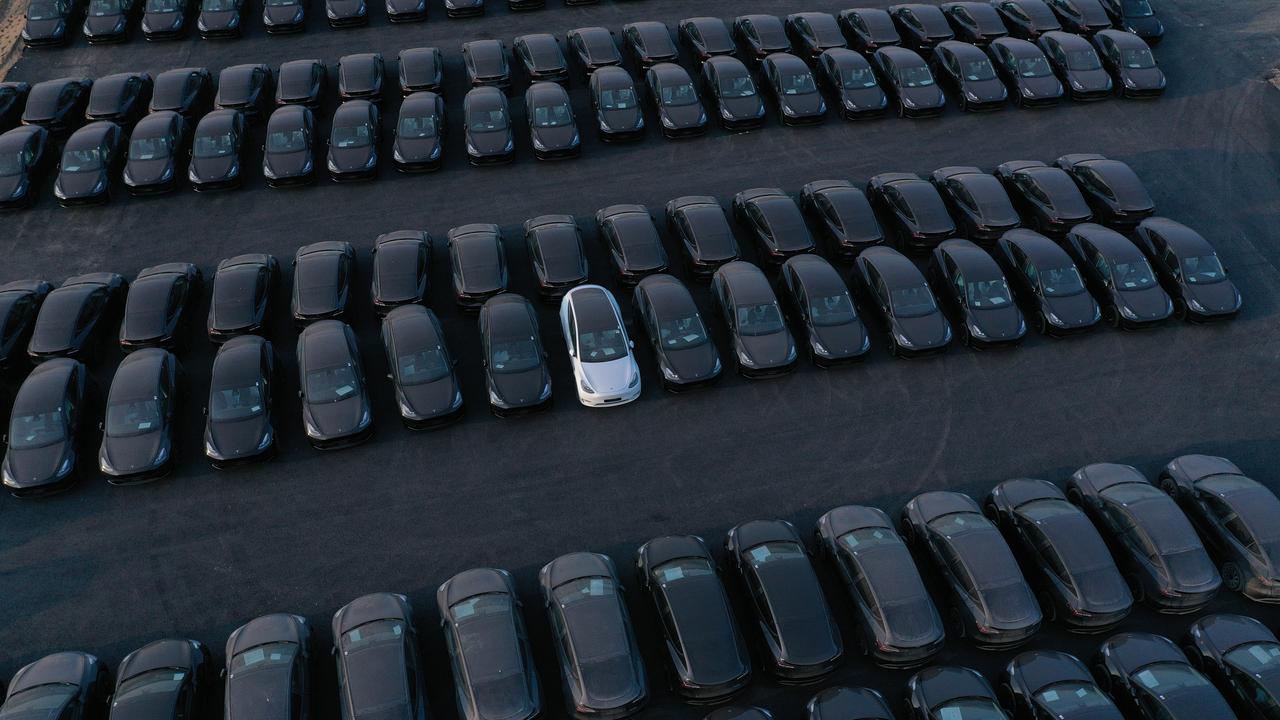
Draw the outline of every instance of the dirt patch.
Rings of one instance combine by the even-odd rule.
[[[23,28],[26,3],[25,0],[8,0],[0,4],[0,81],[4,79],[21,54],[21,32]]]
[[[1280,90],[1280,68],[1274,68],[1266,73],[1265,78],[1268,82]]]

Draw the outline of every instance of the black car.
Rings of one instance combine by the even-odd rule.
[[[1102,463],[1087,466],[1075,472],[1068,481],[1067,496],[1070,502],[1083,508],[1106,538],[1136,600],[1147,600],[1160,612],[1179,614],[1195,612],[1203,607],[1219,592],[1221,579],[1191,524],[1172,498],[1153,485],[1132,466]]]
[[[1008,31],[1001,16],[990,2],[948,2],[940,6],[956,35],[957,40],[984,48],[996,39],[1007,36]]]
[[[306,12],[310,4],[310,0],[264,0],[261,18],[266,32],[273,34],[283,34],[303,31],[305,28]]]
[[[495,87],[478,87],[469,91],[464,100],[464,115],[466,146],[469,160],[473,165],[483,165],[507,163],[514,159],[514,133],[511,125],[508,101],[503,91]]]
[[[280,65],[277,74],[277,84],[275,102],[277,106],[290,105],[302,105],[315,111],[319,109],[324,99],[328,78],[327,68],[323,62],[317,59],[290,60]]]
[[[547,354],[542,344],[535,312],[531,303],[515,293],[502,293],[488,299],[480,309],[479,325],[490,408],[495,415],[504,416],[520,412],[544,409],[550,405],[552,393],[551,377],[546,362]]]
[[[923,252],[928,251],[956,233],[956,227],[947,210],[946,204],[937,188],[932,184],[911,173],[884,173],[873,177],[869,180],[866,193],[873,207],[881,211],[882,216],[890,221],[890,229],[898,246],[906,251]]]
[[[188,179],[195,191],[208,191],[238,187],[241,182],[241,157],[247,129],[246,115],[239,110],[226,109],[212,111],[200,119],[195,131],[190,162],[188,168]]]
[[[1280,603],[1280,548],[1274,528],[1280,519],[1280,502],[1268,488],[1249,478],[1233,463],[1224,458],[1204,455],[1184,455],[1169,462],[1160,475],[1160,487],[1178,502],[1220,564],[1222,580],[1227,589],[1259,602]]]
[[[891,247],[877,246],[864,250],[855,261],[855,285],[877,312],[889,337],[889,352],[896,356],[918,356],[944,352],[953,337],[950,325],[940,310],[924,276],[910,260]]]
[[[330,27],[336,29],[361,26],[368,24],[368,8],[366,0],[325,0],[325,8],[327,20]]]
[[[660,63],[676,63],[678,59],[678,50],[666,25],[655,21],[643,21],[623,25],[622,34],[625,45],[639,67],[644,70]]]
[[[70,0],[30,0],[24,15],[24,25],[20,35],[25,47],[39,47],[63,45],[69,41],[71,28],[79,24],[83,4]]]
[[[212,281],[212,295],[207,323],[207,331],[210,341],[217,344],[243,334],[258,334],[264,332],[267,315],[279,276],[278,260],[267,254],[244,254],[220,261]]]
[[[441,166],[443,139],[446,128],[445,104],[443,98],[435,92],[421,91],[407,96],[401,104],[396,126],[393,147],[393,160],[397,170],[404,172],[435,171]]]
[[[1004,264],[1006,272],[1016,291],[1024,299],[1024,312],[1029,313],[1033,325],[1044,334],[1058,336],[1086,331],[1094,327],[1102,317],[1097,303],[1086,290],[1083,279],[1070,255],[1057,243],[1034,231],[1018,229],[1006,233],[998,242],[997,259]]]
[[[864,55],[846,48],[834,48],[823,52],[817,59],[815,72],[820,82],[826,85],[830,92],[838,99],[842,115],[848,119],[883,115],[888,105],[888,97],[880,86],[874,70]]]
[[[543,704],[541,690],[522,616],[522,606],[512,576],[505,569],[477,568],[458,573],[441,585],[435,595],[453,671],[454,685],[459,717],[465,720],[533,720],[541,715]]]
[[[126,356],[117,369],[112,380],[106,406],[106,416],[98,459],[99,470],[111,484],[121,485],[148,481],[167,475],[174,466],[174,428],[179,404],[185,390],[181,381],[181,372],[175,356],[167,350],[153,347],[136,351]]]
[[[21,121],[25,125],[35,125],[43,127],[53,135],[62,137],[74,130],[82,124],[84,112],[87,105],[93,83],[92,79],[67,77],[37,83],[32,86],[23,109]]]
[[[740,524],[729,531],[725,540],[725,550],[740,582],[747,589],[758,632],[766,653],[765,667],[782,682],[806,682],[818,680],[836,669],[844,655],[842,639],[810,560],[810,554],[793,526],[782,520],[758,520]]]
[[[1098,687],[1085,664],[1072,655],[1054,650],[1032,650],[1020,654],[1011,660],[1003,672],[1000,685],[1000,695],[1006,710],[1017,720],[1035,720],[1039,718],[1053,718],[1057,720],[1124,720],[1122,716],[1112,700]]]
[[[148,115],[137,124],[131,134],[122,179],[131,195],[141,195],[170,192],[176,185],[180,163],[187,154],[187,143],[189,131],[188,121],[175,111],[157,111]]]
[[[637,284],[633,294],[636,311],[647,335],[663,379],[664,388],[670,391],[678,391],[710,384],[720,377],[722,366],[715,344],[711,341],[697,306],[687,288],[673,276],[665,274],[649,275]]]
[[[271,101],[274,90],[274,81],[271,69],[265,64],[243,64],[225,68],[219,73],[214,106],[220,109],[235,109],[243,111],[249,118],[256,118],[268,112],[272,105]]]
[[[862,651],[878,664],[896,668],[911,667],[928,663],[941,649],[945,640],[945,631],[940,617],[906,546],[894,529],[888,516],[877,508],[850,505],[833,509],[818,519],[815,535],[826,557],[836,566],[851,598],[858,623],[857,630]]]
[[[1069,98],[1078,101],[1088,101],[1103,100],[1111,96],[1114,85],[1091,43],[1081,36],[1061,31],[1044,32],[1036,42],[1047,58],[1055,74],[1065,88]]]
[[[373,434],[371,408],[363,365],[354,333],[349,326],[338,320],[320,320],[306,326],[299,335],[296,352],[299,375],[299,393],[302,403],[302,415],[308,441],[317,449],[332,449],[360,444]]]
[[[535,157],[541,160],[559,159],[575,157],[580,153],[581,140],[568,93],[560,83],[540,81],[532,84],[525,92],[525,104],[531,141]]]
[[[939,169],[932,174],[930,180],[942,196],[947,207],[958,221],[961,233],[974,241],[991,244],[1010,230],[1020,226],[1021,220],[1006,191],[998,179],[972,166],[952,166]]]
[[[1156,62],[1147,43],[1133,33],[1119,30],[1102,30],[1094,35],[1092,40],[1105,67],[1110,74],[1122,97],[1131,98],[1150,98],[1162,96],[1167,84],[1165,75]]]
[[[167,70],[155,76],[153,83],[153,90],[148,108],[149,112],[170,111],[177,112],[190,122],[194,120],[197,113],[203,112],[212,102],[213,91],[212,76],[208,69],[201,67],[189,67]]]
[[[623,285],[632,285],[647,275],[666,272],[669,266],[668,258],[652,216],[644,205],[612,205],[596,212],[596,219],[601,238],[607,246],[612,261]]]
[[[427,20],[427,0],[385,0],[384,6],[386,11],[388,21],[392,23],[406,23]]]
[[[404,594],[376,593],[357,598],[334,614],[331,625],[339,686],[341,716],[347,720],[428,720],[430,713],[424,688],[426,671],[419,654],[417,633],[413,623],[413,608]]]
[[[707,128],[707,116],[691,78],[686,70],[680,65],[663,62],[649,67],[646,72],[646,83],[650,99],[658,114],[663,134],[666,138],[678,138],[704,134]]]
[[[683,697],[694,701],[713,702],[726,698],[745,688],[751,679],[752,663],[746,644],[739,630],[725,589],[717,573],[716,561],[701,538],[691,535],[658,537],[647,542],[637,550],[636,567],[641,586],[649,595],[662,622],[664,645],[674,679],[674,689]]]
[[[794,199],[778,188],[755,188],[742,191],[735,195],[732,205],[734,217],[740,224],[749,229],[763,258],[776,265],[795,255],[816,251],[816,245],[809,231],[799,206]]]
[[[441,326],[434,313],[421,305],[412,304],[394,308],[382,320],[381,335],[402,422],[411,429],[422,429],[444,425],[460,417],[463,407],[461,389],[453,370],[455,363],[446,346]]]
[[[786,52],[790,50],[790,44],[783,21],[776,16],[764,14],[753,14],[736,17],[733,24],[733,29],[738,38],[748,48],[750,59],[758,62],[774,52]]]
[[[764,102],[747,67],[735,57],[723,55],[709,57],[702,65],[701,73],[704,90],[711,112],[717,116],[722,126],[729,130],[745,130],[759,127],[764,123],[765,111]]]
[[[277,613],[256,618],[234,631],[227,640],[225,652],[226,661],[225,720],[247,720],[263,707],[280,708],[280,720],[308,720],[311,716],[311,628],[302,616]]]
[[[799,58],[788,53],[772,53],[762,61],[762,73],[767,83],[783,124],[793,126],[819,123],[826,118],[826,103],[817,86],[817,81],[807,65]]]
[[[1101,0],[1104,7],[1116,28],[1136,35],[1150,45],[1155,45],[1163,38],[1164,27],[1147,0]]]
[[[999,38],[991,43],[987,49],[997,72],[1007,86],[1014,103],[1019,107],[1045,107],[1059,104],[1065,92],[1063,85],[1054,74],[1050,64],[1040,47],[1029,41],[1015,38]]]
[[[110,698],[110,720],[180,720],[193,717],[209,702],[216,688],[209,650],[200,642],[187,639],[165,639],[152,642],[126,656],[118,667],[114,694]]]
[[[93,84],[85,111],[86,120],[90,122],[104,120],[114,122],[128,129],[144,114],[152,93],[153,82],[149,74],[127,72],[114,74],[99,78]]]
[[[847,43],[839,24],[832,14],[821,12],[802,12],[790,14],[786,17],[785,26],[789,34],[796,52],[810,62],[815,61],[824,51],[834,48],[846,48]]]
[[[956,41],[943,41],[934,48],[932,59],[938,76],[955,94],[961,111],[976,112],[998,110],[1004,107],[1008,98],[1008,90],[998,76],[987,54],[973,44]]]
[[[949,40],[953,40],[955,36],[943,11],[937,6],[915,3],[890,5],[888,10],[901,37],[903,46],[909,49],[924,53],[933,49],[938,43]]]
[[[264,146],[262,167],[265,180],[270,187],[280,187],[311,183],[315,178],[315,164],[314,149],[316,128],[313,110],[303,105],[285,105],[275,110],[268,119]]]
[[[432,251],[431,238],[427,233],[415,230],[401,230],[381,234],[375,239],[372,254],[371,303],[376,314],[383,315],[400,305],[425,303],[427,299],[429,270]]]
[[[1174,306],[1169,296],[1160,286],[1146,257],[1131,241],[1117,232],[1092,223],[1086,223],[1073,228],[1066,238],[1067,248],[1074,256],[1095,298],[1099,300],[1104,318],[1113,326],[1128,329],[1151,327],[1161,324],[1173,314]]]
[[[398,78],[402,94],[406,96],[421,91],[440,92],[443,86],[443,75],[444,63],[442,51],[435,47],[419,47],[401,50],[398,55]]]
[[[187,14],[193,10],[190,0],[146,0],[141,23],[142,34],[146,40],[176,39],[185,35],[191,24]]]
[[[569,78],[568,64],[557,40],[553,35],[546,33],[533,33],[516,37],[513,44],[513,54],[520,62],[531,83],[546,81],[550,82],[567,83]]]
[[[1100,154],[1069,154],[1058,158],[1054,164],[1069,174],[1079,187],[1094,213],[1096,222],[1121,231],[1131,231],[1144,219],[1154,214],[1154,203],[1144,185],[1130,166],[1121,161],[1109,159]]]
[[[32,361],[37,363],[56,357],[74,357],[91,356],[94,352],[99,330],[105,327],[118,309],[128,288],[128,283],[122,276],[113,273],[99,272],[70,277],[59,287],[49,293],[40,309],[28,348],[28,353]]]
[[[930,267],[938,296],[951,306],[962,342],[974,348],[987,348],[1018,345],[1027,332],[1026,323],[1012,296],[1006,279],[998,263],[985,251],[970,241],[962,239],[953,239],[942,242],[933,252],[933,262]]]
[[[679,240],[691,273],[695,278],[706,279],[721,265],[741,257],[740,249],[723,209],[718,200],[710,196],[684,196],[669,201],[665,207],[669,232]]]
[[[605,27],[593,26],[571,30],[566,36],[566,43],[582,68],[589,75],[604,67],[622,65],[623,59],[611,31]]]
[[[621,67],[605,66],[591,73],[589,81],[593,108],[595,112],[600,139],[605,142],[641,139],[644,133],[645,123],[643,111],[640,106],[639,95],[634,82],[629,73]]]
[[[1200,619],[1191,625],[1184,646],[1185,652],[1195,666],[1216,684],[1242,717],[1253,717],[1268,720],[1280,719],[1280,644],[1272,631],[1256,619],[1239,615],[1216,614]]]
[[[998,530],[981,512],[977,503],[968,496],[957,492],[935,491],[916,496],[902,510],[901,527],[904,540],[927,555],[945,582],[952,602],[949,617],[958,636],[971,638],[978,647],[988,649],[1005,649],[1022,644],[1038,631],[1043,621],[1042,611],[1013,554]]]
[[[86,718],[102,718],[105,699],[110,692],[109,672],[96,656],[81,652],[58,652],[44,657],[19,669],[10,681],[0,714],[3,718],[60,717],[76,714]]]
[[[1161,636],[1144,633],[1121,633],[1110,638],[1102,644],[1094,661],[1094,673],[1117,701],[1127,717],[1143,720],[1162,720],[1166,718],[1193,717],[1230,719],[1235,717],[1231,707],[1205,676],[1188,662],[1186,655],[1170,640]]]
[[[909,679],[905,690],[906,706],[911,720],[950,720],[962,718],[966,720],[1007,720],[988,681],[978,672],[968,668],[951,666],[933,666],[917,673]]]
[[[293,263],[293,281],[291,311],[295,324],[299,326],[321,319],[343,319],[347,313],[350,296],[350,288],[356,268],[355,250],[348,241],[321,241],[297,248]]]
[[[172,350],[179,342],[188,303],[198,296],[202,285],[202,274],[196,266],[190,263],[168,263],[141,269],[131,285],[125,304],[119,335],[121,347],[127,352],[146,347],[160,347]]]
[[[511,72],[507,57],[505,44],[501,40],[493,39],[466,42],[462,46],[462,53],[468,80],[472,87],[484,86],[507,87],[511,84]]]
[[[456,303],[463,311],[475,311],[493,297],[506,291],[508,283],[508,273],[500,229],[496,224],[469,224],[450,229],[447,237],[451,266],[452,280]]]
[[[937,84],[927,62],[913,50],[895,46],[887,46],[879,49],[871,56],[871,61],[881,78],[881,85],[895,104],[897,114],[901,117],[934,117],[942,114],[946,105],[946,96]]]
[[[786,374],[795,368],[797,357],[797,349],[793,338],[785,324],[780,304],[767,278],[759,268],[747,262],[739,260],[722,265],[713,275],[712,284],[713,298],[730,333],[739,372],[745,377],[752,379]]]
[[[60,205],[67,207],[88,204],[101,204],[109,201],[112,181],[121,171],[127,155],[125,132],[118,124],[108,121],[98,121],[87,124],[74,132],[64,146],[54,187],[54,193]]]
[[[538,284],[539,296],[546,300],[557,300],[573,287],[588,282],[588,265],[579,228],[575,219],[569,215],[544,215],[527,220],[524,224],[524,231],[530,259]]]
[[[860,720],[894,720],[894,716],[888,704],[878,691],[867,688],[852,688],[841,686],[834,686],[821,691],[813,696],[806,705],[805,720],[845,720],[849,718]]]
[[[256,335],[240,335],[219,346],[213,362],[204,433],[204,453],[214,467],[221,469],[240,464],[274,457],[277,447],[274,424],[274,409],[278,387],[277,362],[272,343]]]
[[[90,0],[87,6],[86,16],[82,25],[82,32],[89,43],[113,43],[127,40],[129,23],[141,13],[143,3],[139,0]]]
[[[0,370],[17,370],[26,368],[28,360],[25,354],[41,306],[53,288],[52,284],[43,280],[19,280],[0,285]]]
[[[375,178],[378,170],[380,137],[381,133],[380,114],[377,105],[367,100],[349,100],[341,104],[333,114],[326,160],[326,166],[333,181],[340,182]]]
[[[556,649],[565,692],[565,701],[573,718],[620,718],[634,714],[648,702],[649,695],[645,670],[612,560],[601,554],[578,552],[561,556],[544,566],[539,573],[539,585],[543,602],[556,638]]]
[[[1044,0],[993,0],[992,5],[1000,15],[1012,37],[1032,41],[1036,41],[1044,32],[1061,31],[1062,27],[1055,13]]]
[[[682,19],[678,26],[678,34],[681,41],[693,56],[700,62],[705,62],[715,56],[735,56],[737,48],[728,25],[721,18],[702,16]]]
[[[40,364],[26,376],[16,394],[8,426],[6,451],[1,469],[5,488],[12,494],[19,497],[41,495],[65,489],[78,478],[77,469],[84,439],[82,430],[88,423],[86,403],[88,371],[83,363],[69,358],[56,358]]]
[[[200,0],[200,12],[197,18],[197,27],[201,38],[209,39],[239,38],[242,33],[242,16],[246,4],[245,0]]]
[[[55,149],[52,145],[48,131],[39,126],[20,126],[0,135],[0,209],[12,209],[31,206],[37,200],[38,187],[52,168]]]
[[[891,16],[885,9],[860,7],[847,9],[840,11],[837,20],[848,39],[853,50],[863,53],[871,53],[881,47],[901,44],[901,37]]]
[[[339,99],[343,101],[362,99],[376,104],[381,101],[383,83],[385,74],[385,63],[381,53],[359,53],[344,56],[340,59],[338,67],[338,89]]]
[[[796,255],[784,262],[780,270],[780,286],[795,326],[800,327],[812,361],[821,368],[861,359],[870,348],[870,338],[859,316],[847,286],[837,270],[825,259],[816,254]]]
[[[1111,28],[1113,23],[1103,4],[1103,0],[1045,0],[1058,17],[1062,24],[1065,31],[1083,36],[1089,36],[1099,31]]]
[[[1009,161],[998,166],[995,174],[1004,186],[1022,216],[1030,221],[1028,225],[1039,232],[1059,239],[1074,226],[1092,220],[1093,214],[1076,184],[1065,171],[1038,161]]]
[[[1103,632],[1126,618],[1133,607],[1133,598],[1103,539],[1084,513],[1070,502],[1058,487],[1043,480],[1020,478],[1003,482],[993,489],[984,503],[984,512],[1003,531],[1010,545],[1025,567],[1031,569],[1030,578],[1044,611],[1051,620],[1059,620],[1070,630],[1080,632]]]
[[[1193,229],[1167,218],[1151,217],[1141,221],[1136,230],[1137,244],[1147,254],[1168,293],[1174,298],[1175,314],[1195,322],[1228,319],[1238,314],[1242,304],[1240,293],[1228,277],[1227,270],[1208,241]]]
[[[813,225],[819,228],[819,234],[826,239],[829,251],[838,258],[851,259],[864,249],[884,243],[884,233],[864,192],[846,180],[824,180],[808,183],[801,190],[801,206]]]

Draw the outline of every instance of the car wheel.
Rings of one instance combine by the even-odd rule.
[[[897,358],[901,356],[899,345],[895,339],[891,337],[889,342],[888,351],[891,357]]]
[[[1243,574],[1237,563],[1233,562],[1225,562],[1221,568],[1221,576],[1225,587],[1232,592],[1240,592],[1244,587],[1245,582]]]
[[[983,513],[995,526],[1000,527],[1002,523],[1002,519],[1000,514],[994,503],[989,502],[984,504],[983,509]]]
[[[1174,310],[1173,314],[1175,318],[1182,320],[1186,320],[1188,310],[1187,305],[1184,299],[1180,297],[1173,298],[1173,304]]]
[[[1164,476],[1159,479],[1159,486],[1161,490],[1172,497],[1176,498],[1178,494],[1178,486],[1170,477]]]
[[[897,116],[900,118],[906,118],[906,113],[905,108],[900,100],[897,104]]]
[[[1113,306],[1107,306],[1102,312],[1104,320],[1114,328],[1119,328],[1121,318],[1118,310]]]
[[[960,95],[959,102],[959,108],[961,112],[968,112],[968,102],[964,95],[963,96],[963,90]]]
[[[1044,619],[1049,622],[1055,622],[1057,619],[1057,610],[1056,605],[1048,593],[1044,591],[1035,594],[1040,605]]]
[[[1066,494],[1069,503],[1078,507],[1083,507],[1084,499],[1081,491],[1077,488],[1069,488]]]

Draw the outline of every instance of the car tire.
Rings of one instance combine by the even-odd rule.
[[[1187,320],[1188,310],[1187,305],[1184,299],[1180,297],[1175,297],[1173,300],[1173,316],[1180,320]]]
[[[900,100],[899,100],[897,104],[897,116],[900,118],[906,118],[906,112],[905,108]]]
[[[1120,328],[1121,324],[1121,318],[1118,310],[1113,306],[1106,306],[1102,312],[1104,321],[1106,322],[1114,328]]]
[[[1002,518],[994,503],[988,502],[983,505],[983,513],[991,523],[998,528],[1002,526]]]
[[[1238,564],[1237,563],[1228,561],[1223,564],[1220,571],[1224,587],[1233,592],[1241,592],[1245,586],[1244,576]]]
[[[1176,499],[1178,496],[1178,486],[1171,477],[1164,476],[1159,479],[1158,485],[1161,490],[1170,496]]]
[[[1078,507],[1083,508],[1084,504],[1084,500],[1082,492],[1077,488],[1072,487],[1067,490],[1066,495],[1068,502],[1073,505]]]

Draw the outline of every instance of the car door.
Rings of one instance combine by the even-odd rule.
[[[952,300],[963,315],[968,313],[967,303],[966,282],[963,273],[950,256],[944,253],[943,261],[946,280],[945,285]]]

